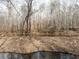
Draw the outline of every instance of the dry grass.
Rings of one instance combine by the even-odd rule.
[[[79,32],[77,31],[59,31],[61,32],[57,31],[52,33],[48,32],[35,32],[31,33],[34,35],[45,36],[69,36],[67,37],[79,36]]]
[[[34,35],[31,40],[29,40],[29,36],[18,36],[14,34],[10,33],[5,34],[7,33],[0,33],[0,52],[9,52],[24,53],[28,53],[38,51],[51,51],[62,52],[66,52],[75,54],[79,55],[79,44],[78,46],[79,42],[79,37],[77,36],[68,36],[70,37],[62,36],[38,36]]]

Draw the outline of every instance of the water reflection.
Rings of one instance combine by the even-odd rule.
[[[74,55],[66,53],[62,53],[52,52],[46,52],[40,51],[42,52],[36,52],[28,54],[22,54],[10,53],[0,53],[0,59],[79,59],[79,56]]]

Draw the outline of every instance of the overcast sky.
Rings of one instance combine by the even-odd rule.
[[[40,5],[44,4],[43,5],[42,8],[44,5],[44,7],[49,9],[50,0],[34,0],[34,7],[38,9]],[[15,6],[17,10],[19,9],[21,5],[25,3],[25,0],[12,0],[12,1]],[[6,2],[3,2],[7,0],[0,0],[0,13],[6,12],[6,8],[7,9],[5,5],[6,5]],[[62,2],[65,2],[67,5],[72,4],[74,4],[72,3],[76,1],[74,0],[61,0],[59,1],[63,4]]]

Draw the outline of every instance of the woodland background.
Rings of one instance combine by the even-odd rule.
[[[13,33],[17,33],[21,34],[25,32],[27,33],[27,27],[30,27],[32,33],[51,33],[58,32],[56,33],[61,32],[67,32],[65,33],[69,32],[70,33],[71,31],[72,35],[74,33],[78,33],[79,31],[79,1],[77,0],[71,0],[73,1],[69,0],[68,1],[62,0],[49,0],[46,2],[39,0],[41,1],[35,0],[30,0],[32,1],[31,5],[28,7],[28,4],[31,2],[28,0],[20,1],[20,4],[18,1],[20,0],[15,1],[17,0],[0,0],[0,32],[4,32],[8,33],[9,32]],[[28,25],[26,20],[25,22],[25,20],[29,19],[28,20],[30,19],[31,27],[29,23]],[[32,14],[27,17],[28,13],[29,15],[31,12]],[[31,10],[30,13],[28,10]],[[30,7],[30,9],[29,8]]]

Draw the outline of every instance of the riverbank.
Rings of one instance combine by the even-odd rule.
[[[23,53],[31,53],[37,51],[49,51],[62,52],[66,52],[74,54],[79,55],[79,44],[78,46],[79,42],[79,37],[77,36],[70,36],[72,37],[68,36],[70,37],[62,36],[32,36],[31,40],[29,40],[29,36],[23,36],[9,35],[2,35],[4,34],[0,35],[0,52],[8,52]]]

